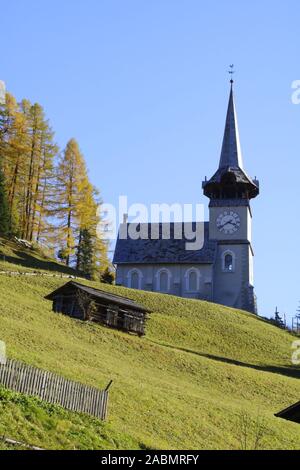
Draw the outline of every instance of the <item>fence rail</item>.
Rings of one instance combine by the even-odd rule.
[[[75,382],[48,371],[37,368],[15,360],[7,359],[6,364],[0,364],[0,384],[9,389],[26,394],[36,396],[47,402],[60,405],[68,410],[87,413],[104,421],[107,417],[108,395],[108,390],[102,390]]]

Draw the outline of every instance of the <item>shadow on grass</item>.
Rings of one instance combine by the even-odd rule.
[[[225,363],[236,366],[249,368],[260,371],[278,374],[294,378],[300,379],[300,367],[294,366],[286,367],[282,366],[264,365],[259,365],[251,364],[240,361],[233,359],[215,355],[206,353],[202,353],[197,351],[191,350],[187,348],[174,346],[167,344],[148,339],[151,342],[161,346],[195,355],[209,359],[219,362]]]
[[[9,263],[16,265],[33,269],[37,269],[56,272],[73,275],[80,275],[77,271],[71,268],[47,259],[38,259],[35,253],[30,254],[29,252],[22,250],[13,250],[13,253],[17,256],[8,256],[0,252],[0,259],[4,260]]]

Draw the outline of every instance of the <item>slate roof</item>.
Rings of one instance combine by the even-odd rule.
[[[219,165],[219,168],[223,168],[228,166],[240,168],[243,168],[243,162],[240,141],[237,118],[235,105],[233,93],[232,82],[231,86],[226,119],[224,134],[221,153]]]
[[[209,240],[209,228],[207,221],[202,226],[204,233],[204,243],[202,248],[197,250],[186,250],[186,242],[192,242],[184,236],[184,232],[188,234],[189,232],[184,229],[184,223],[137,224],[143,234],[148,234],[148,239],[134,239],[130,238],[124,239],[120,238],[120,232],[126,228],[126,224],[121,225],[118,238],[116,245],[113,263],[118,264],[162,264],[166,263],[175,264],[185,263],[202,264],[210,264],[214,262],[216,250],[216,241]],[[151,227],[156,230],[158,239],[151,239]],[[163,239],[163,234],[167,234],[168,227],[170,225],[170,239]],[[182,239],[176,239],[175,236],[180,230],[183,235]],[[194,232],[197,224],[193,222],[191,227]],[[127,223],[127,229],[131,225]]]
[[[96,298],[105,300],[112,303],[131,308],[135,310],[139,310],[141,311],[148,312],[150,311],[140,304],[128,298],[97,289],[89,287],[74,281],[70,281],[46,296],[45,295],[45,299],[49,300],[53,300],[55,296],[65,291],[69,291],[70,288],[80,289],[80,290],[85,292]]]
[[[222,167],[218,169],[214,175],[210,178],[209,183],[213,182],[220,183],[224,174],[231,173],[235,175],[236,182],[239,183],[244,183],[253,185],[258,186],[259,184],[258,180],[253,180],[248,176],[244,170],[238,167],[225,166],[227,167]]]

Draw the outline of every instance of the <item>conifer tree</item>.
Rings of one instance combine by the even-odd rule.
[[[6,103],[0,111],[0,148],[3,154],[4,168],[6,179],[9,205],[11,217],[11,230],[30,241],[41,237],[42,227],[47,229],[47,201],[45,195],[48,191],[50,173],[54,171],[53,163],[58,150],[53,141],[53,133],[44,115],[42,107],[37,104],[33,105],[27,100],[23,100],[19,106],[13,97],[7,93]]]
[[[57,217],[60,221],[59,234],[59,239],[62,252],[63,251],[66,264],[69,266],[72,258],[76,250],[76,237],[79,231],[79,222],[78,224],[80,201],[82,198],[82,181],[86,176],[86,171],[83,157],[80,151],[78,144],[75,139],[71,139],[68,143],[58,166],[58,196]]]
[[[115,276],[112,270],[108,267],[104,270],[104,271],[100,278],[101,282],[108,284],[113,284],[115,280]]]
[[[280,315],[278,310],[276,306],[275,314],[274,319],[274,321],[275,325],[281,328],[285,328],[285,324],[281,316]]]
[[[8,236],[9,234],[9,224],[10,222],[9,209],[6,190],[5,179],[3,171],[0,165],[0,235],[3,236]]]
[[[27,118],[29,139],[29,151],[27,157],[27,175],[25,183],[25,199],[23,219],[24,223],[23,230],[23,238],[32,241],[37,228],[37,217],[41,207],[39,203],[41,196],[42,181],[45,181],[46,172],[50,169],[57,150],[57,148],[53,142],[53,133],[49,126],[44,114],[43,108],[38,104],[31,105],[28,101],[23,100],[22,105],[22,110]]]
[[[16,104],[13,100],[8,104],[11,117],[11,125],[8,134],[6,158],[5,158],[7,162],[6,171],[8,187],[8,193],[10,210],[17,226],[16,232],[21,236],[22,234],[22,227],[21,223],[24,212],[25,194],[25,187],[27,171],[27,154],[28,156],[30,142],[28,130],[28,124],[26,116],[16,107]],[[13,220],[11,220],[11,227],[13,224]]]
[[[93,278],[94,274],[94,250],[92,237],[90,231],[86,228],[80,230],[77,251],[76,267],[78,271],[80,271],[90,278]]]
[[[14,123],[17,110],[17,103],[13,96],[8,93],[6,95],[6,102],[0,105],[0,155],[1,177],[1,190],[2,208],[1,212],[3,219],[3,229],[5,233],[17,233],[14,218],[14,212],[10,202],[11,180],[6,176],[11,173],[11,169],[13,165],[11,161],[12,155],[10,141],[14,133]],[[7,217],[9,217],[8,224],[8,228],[7,225]],[[17,142],[15,142],[16,146]]]
[[[97,231],[97,227],[100,221],[98,208],[101,202],[97,200],[97,192],[89,180],[84,159],[84,158],[75,139],[71,139],[68,143],[58,167],[58,194],[57,217],[60,221],[59,236],[59,240],[60,252],[64,259],[67,265],[73,265],[87,275],[93,278],[97,276],[97,272],[102,272],[108,265],[106,246],[102,240],[98,238]]]
[[[97,235],[97,227],[100,221],[99,214],[100,201],[98,193],[89,180],[84,158],[75,139],[69,141],[57,164],[57,155],[59,150],[54,141],[54,135],[42,107],[37,103],[33,104],[24,98],[19,105],[11,94],[7,93],[5,103],[0,105],[0,162],[2,166],[1,181],[0,212],[2,220],[1,233],[13,233],[22,238],[44,244],[51,249],[59,247],[57,256],[68,265],[72,265],[91,277],[100,277],[108,266],[107,249],[106,243]]]
[[[296,316],[300,321],[300,303],[299,301],[299,305],[296,311]]]

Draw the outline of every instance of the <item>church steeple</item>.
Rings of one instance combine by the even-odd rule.
[[[209,180],[205,180],[202,185],[205,195],[212,200],[219,199],[250,199],[256,197],[259,193],[259,183],[256,179],[252,180],[246,173],[243,167],[243,163],[239,135],[236,111],[235,106],[233,90],[233,81],[231,78],[230,83],[230,92],[223,140],[218,170]]]
[[[220,160],[219,164],[219,168],[233,167],[239,168],[243,168],[242,156],[241,151],[239,135],[237,119],[235,106],[233,92],[233,82],[231,79],[231,85],[225,127],[222,147]]]

